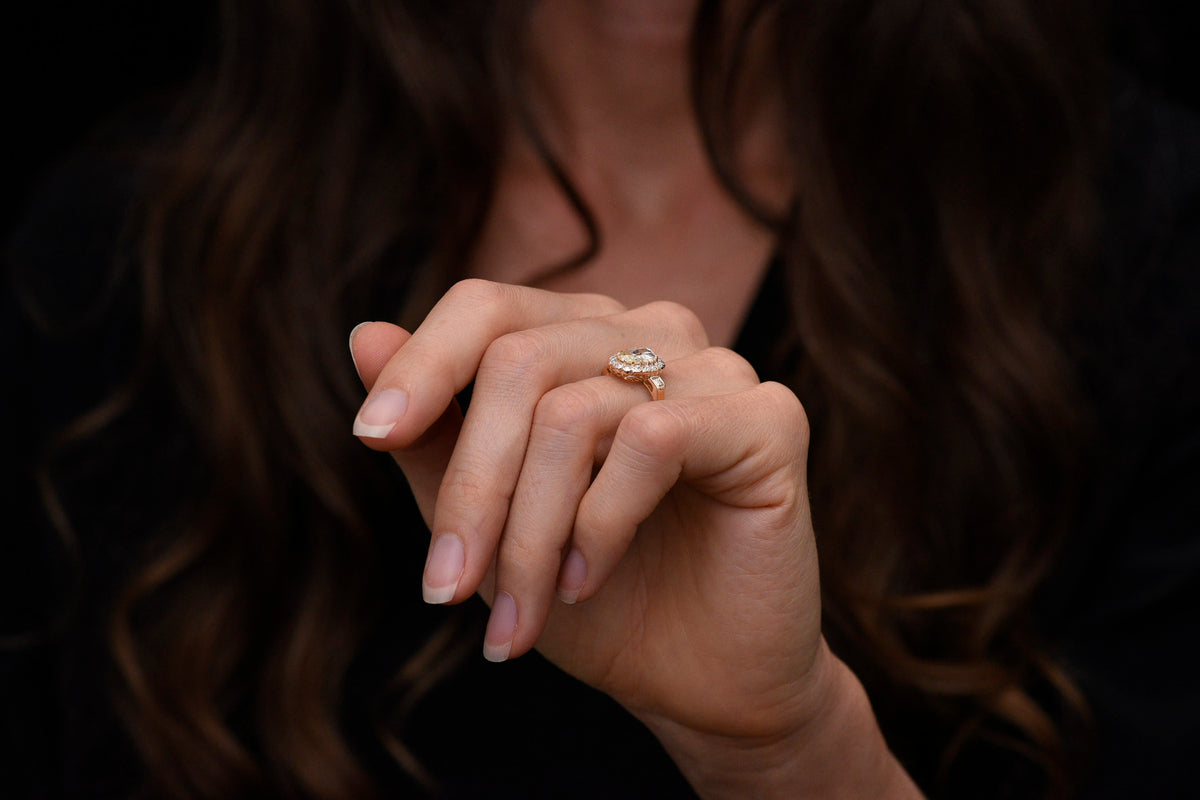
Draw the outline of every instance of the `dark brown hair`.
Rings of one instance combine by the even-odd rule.
[[[885,726],[933,719],[948,765],[969,740],[1002,739],[1045,769],[1056,792],[1070,785],[1063,721],[1084,705],[1032,625],[1031,606],[1066,529],[1081,427],[1062,335],[1070,313],[1070,282],[1089,253],[1100,114],[1098,37],[1092,8],[1081,0],[852,0],[792,2],[764,0],[730,11],[714,1],[701,3],[695,35],[695,102],[714,162],[734,197],[777,233],[792,325],[781,333],[776,360],[809,410],[814,432],[810,473],[830,639],[871,688]],[[190,502],[181,505],[117,596],[109,639],[118,672],[120,707],[157,791],[195,798],[265,793],[321,797],[369,796],[371,783],[340,731],[339,700],[348,664],[373,624],[372,509],[378,505],[380,464],[344,433],[361,396],[345,352],[345,334],[356,321],[417,313],[460,275],[490,200],[504,115],[522,109],[518,73],[526,2],[226,1],[219,57],[168,127],[139,220],[145,375],[160,368],[188,418],[201,456]],[[767,36],[784,106],[797,192],[788,208],[770,208],[742,185],[732,155],[739,132],[731,121],[744,43]],[[428,684],[455,637],[443,630],[398,669],[402,697]],[[586,208],[544,145],[546,163],[590,225]],[[414,773],[420,770],[393,736],[393,751]]]
[[[797,389],[815,421],[811,487],[831,639],[868,682],[884,716],[904,708],[940,715],[950,737],[942,759],[943,772],[971,736],[999,740],[1029,755],[1045,768],[1054,794],[1067,792],[1080,730],[1063,725],[1085,711],[1084,702],[1038,636],[1030,612],[1069,524],[1075,477],[1087,422],[1064,344],[1073,296],[1092,252],[1096,162],[1103,130],[1098,16],[1084,3],[848,2],[788,10],[786,29],[805,31],[782,70],[789,107],[803,110],[788,121],[798,164],[797,210],[783,245],[796,268],[792,285],[796,328],[804,356]],[[902,734],[889,738],[902,751]]]

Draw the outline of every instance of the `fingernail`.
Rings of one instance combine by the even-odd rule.
[[[424,602],[431,604],[442,604],[451,600],[456,592],[465,564],[465,552],[463,543],[460,537],[451,533],[439,535],[432,545],[424,572],[422,585]]]
[[[483,655],[490,662],[502,662],[508,659],[517,625],[517,610],[514,599],[509,593],[501,591],[496,593],[485,635]]]
[[[392,388],[370,394],[358,414],[353,427],[353,434],[360,437],[373,438],[384,438],[390,433],[406,410],[408,401],[407,393]]]
[[[354,347],[353,347],[355,336],[361,328],[370,323],[370,321],[366,321],[358,324],[352,329],[349,335],[349,345],[350,353],[356,372],[361,379],[361,376],[354,353]]]
[[[575,604],[586,580],[587,572],[587,563],[578,548],[573,547],[564,560],[560,570],[558,585],[558,594],[561,601],[567,604]]]

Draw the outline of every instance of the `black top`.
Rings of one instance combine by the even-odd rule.
[[[1082,369],[1101,434],[1089,471],[1085,510],[1043,597],[1044,633],[1066,658],[1096,713],[1101,752],[1085,798],[1190,797],[1194,753],[1200,750],[1200,702],[1196,612],[1200,607],[1200,224],[1200,121],[1125,86],[1115,96],[1112,157],[1106,189],[1105,258],[1095,271],[1094,304],[1080,322]],[[53,430],[96,402],[128,372],[137,333],[136,295],[128,270],[111,279],[122,216],[134,191],[132,174],[93,152],[72,160],[48,182],[8,250],[12,268],[0,318],[0,363],[3,367],[2,485],[9,494],[0,543],[0,621],[4,633],[44,628],[73,579],[45,520],[29,467]],[[172,482],[185,480],[194,451],[180,415],[165,394],[140,399],[135,415],[88,449],[86,462],[64,466],[82,480],[69,481],[81,568],[79,596],[62,636],[0,654],[0,795],[7,797],[124,796],[137,785],[135,756],[107,701],[101,611],[151,519],[174,500]],[[407,740],[450,797],[693,797],[653,736],[614,703],[531,654],[497,666],[475,656],[427,697],[407,724]],[[396,582],[383,625],[350,672],[346,704],[347,733],[384,786],[396,794],[413,789],[368,732],[370,688],[395,661],[396,642],[412,642],[414,628],[431,627],[449,613],[463,613],[472,642],[480,642],[484,609],[476,602],[464,613],[423,606],[418,590],[425,538],[395,544]],[[770,272],[737,347],[748,356],[766,351],[786,313]],[[996,774],[974,775],[971,797],[1029,797],[1028,774],[999,760]]]

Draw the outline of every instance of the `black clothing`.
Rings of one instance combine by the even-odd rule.
[[[1080,362],[1102,435],[1091,463],[1084,515],[1043,595],[1045,635],[1065,656],[1096,713],[1102,746],[1085,798],[1188,797],[1192,753],[1200,744],[1196,609],[1200,609],[1200,361],[1200,122],[1127,86],[1115,97],[1112,165],[1106,191],[1105,260],[1096,272],[1094,305],[1081,321],[1081,334],[1091,345]],[[112,254],[123,252],[120,219],[133,193],[132,174],[91,153],[71,162],[46,187],[8,252],[13,269],[2,307],[4,486],[13,491],[0,544],[0,619],[4,634],[49,626],[75,576],[42,517],[31,465],[50,433],[107,394],[130,370],[139,321],[132,269],[110,281]],[[139,536],[165,516],[191,471],[196,447],[166,391],[144,395],[131,415],[87,448],[88,463],[69,463],[72,518],[78,537],[79,588],[64,630],[46,642],[0,654],[0,794],[9,797],[120,797],[136,787],[136,760],[106,698],[102,610],[138,551]],[[497,666],[476,657],[434,690],[408,722],[408,742],[452,797],[693,797],[653,736],[612,702],[531,654]],[[484,617],[479,603],[461,612],[423,606],[417,590],[426,539],[420,534],[391,537],[396,590],[381,624],[347,678],[346,733],[392,796],[413,789],[369,734],[371,690],[397,661],[396,653],[449,612],[464,613],[478,643]],[[772,270],[737,345],[749,357],[767,350],[786,313]],[[972,797],[1029,797],[1023,772],[981,776]],[[420,520],[407,502],[406,519]]]

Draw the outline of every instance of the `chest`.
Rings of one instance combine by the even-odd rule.
[[[712,344],[731,346],[756,295],[774,245],[773,235],[746,216],[715,184],[703,185],[671,202],[631,208],[602,203],[590,206],[598,229],[598,251],[584,263],[569,269],[558,269],[586,250],[590,236],[582,217],[565,199],[558,187],[511,179],[500,184],[470,267],[470,275],[496,281],[536,286],[553,291],[597,293],[613,297],[629,308],[660,300],[674,301],[688,307],[702,319]]]

